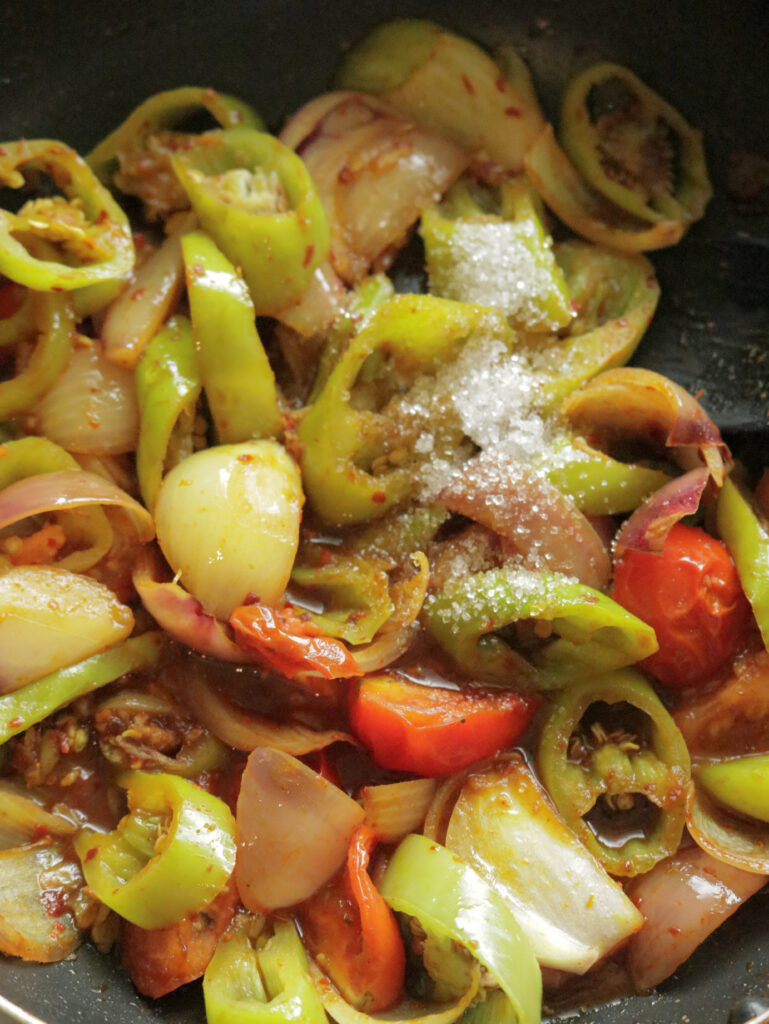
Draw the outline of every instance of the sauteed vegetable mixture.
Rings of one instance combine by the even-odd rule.
[[[60,141],[22,140],[0,145],[0,343],[3,359],[0,387],[0,951],[35,962],[65,959],[85,940],[120,957],[140,992],[155,998],[202,977],[208,1024],[294,1020],[362,1024],[381,1011],[432,1024],[536,1024],[547,1009],[654,987],[767,879],[769,867],[769,475],[754,481],[731,455],[698,399],[657,373],[626,366],[654,314],[660,291],[646,251],[674,244],[704,212],[711,193],[699,131],[625,67],[599,63],[566,84],[559,125],[547,124],[525,65],[511,48],[492,55],[429,21],[400,21],[381,26],[344,57],[335,91],[311,100],[273,137],[247,103],[205,88],[181,88],[150,97],[84,159]],[[424,277],[423,294],[395,294],[404,259]]]

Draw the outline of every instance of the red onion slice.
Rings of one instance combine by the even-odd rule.
[[[676,462],[685,470],[701,468],[704,463],[716,484],[721,485],[731,457],[718,429],[695,398],[674,382],[655,372],[640,368],[623,367],[602,372],[565,400],[561,410],[572,423],[582,429],[645,439],[661,448],[671,449]]]
[[[471,460],[456,472],[436,500],[450,510],[468,516],[508,540],[523,558],[525,567],[565,573],[596,589],[604,588],[610,577],[610,559],[605,545],[597,532],[572,501],[529,466],[511,457],[484,452]]]
[[[258,748],[250,755],[243,774],[237,806],[238,848],[235,877],[242,901],[249,910],[257,912],[293,905],[309,897],[342,866],[353,831],[364,819],[363,809],[340,789],[287,753],[269,748]]]
[[[660,862],[648,873],[638,877],[629,884],[627,893],[645,917],[645,925],[630,941],[628,948],[628,964],[633,982],[640,991],[654,987],[672,974],[710,934],[748,898],[765,884],[767,876],[745,871],[720,862],[698,847],[692,847]]]
[[[652,494],[624,523],[615,540],[615,550],[618,554],[627,549],[660,552],[664,549],[666,539],[673,526],[683,518],[696,512],[709,479],[709,471],[704,468],[693,470],[671,481]]]
[[[155,532],[152,517],[144,507],[124,491],[103,477],[83,470],[65,470],[35,475],[13,483],[0,492],[0,530],[30,516],[37,515],[47,512],[60,512],[94,504],[120,507],[127,512],[136,531],[137,539],[142,543],[148,543],[154,536]]]

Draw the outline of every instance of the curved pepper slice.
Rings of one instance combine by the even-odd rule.
[[[590,185],[618,206],[634,216],[652,223],[667,219],[688,223],[701,217],[712,193],[706,167],[701,133],[692,129],[677,111],[626,68],[612,63],[599,63],[576,75],[565,88],[562,110],[561,138],[564,148]]]
[[[68,363],[75,327],[72,306],[65,294],[47,293],[36,293],[33,300],[33,315],[38,334],[38,341],[26,367],[14,377],[0,382],[0,419],[7,419],[28,410],[51,386]]]
[[[697,782],[722,804],[737,812],[765,822],[769,822],[769,754],[758,754],[714,763],[700,767],[696,773]]]
[[[638,672],[616,672],[579,682],[556,696],[541,733],[537,757],[541,777],[563,819],[612,875],[630,876],[650,870],[655,863],[674,853],[680,843],[685,819],[685,802],[691,775],[691,764],[685,741],[672,718],[650,686]],[[603,796],[609,817],[633,806],[635,794],[641,794],[657,808],[654,823],[643,838],[631,833],[624,843],[602,836],[585,819]],[[585,715],[595,705],[601,716],[586,724]]]
[[[733,557],[743,589],[751,605],[765,645],[769,650],[769,533],[765,522],[757,516],[748,500],[731,478],[726,478],[719,494],[717,509],[717,521],[719,533]]]
[[[26,182],[22,171],[44,171],[71,201],[67,203],[61,199],[39,199],[26,204],[17,215],[0,209],[0,272],[12,280],[39,291],[80,289],[86,286],[124,277],[133,268],[134,250],[131,229],[125,214],[79,155],[63,143],[50,140],[25,140],[0,145],[0,184],[19,189]],[[65,261],[35,258],[19,237],[39,238],[63,244]]]
[[[11,693],[0,696],[0,745],[71,702],[132,672],[138,672],[157,663],[165,641],[161,632],[151,632],[128,639],[118,646],[30,683]]]
[[[307,958],[293,921],[274,920],[274,934],[265,940],[260,934],[262,923],[260,918],[247,914],[237,918],[226,935],[218,943],[215,954],[205,972],[203,988],[207,1024],[280,1024],[287,1021],[296,1021],[305,1024],[326,1024],[327,1018],[309,974]]]
[[[345,56],[337,76],[340,87],[378,96],[415,121],[454,140],[467,149],[479,151],[480,158],[508,171],[520,171],[524,154],[544,123],[528,71],[522,60],[509,57],[499,64],[475,44],[427,20],[402,19],[387,23],[377,28]]]
[[[242,128],[208,133],[199,146],[173,154],[172,165],[201,223],[230,261],[241,269],[257,314],[277,316],[285,309],[297,304],[329,251],[330,239],[327,218],[311,179],[300,157],[274,137],[251,129]]]
[[[194,232],[184,236],[182,243],[193,329],[201,378],[215,425],[219,443],[237,443],[254,438],[281,436],[283,427],[274,376],[256,328],[254,306],[245,283],[231,263],[204,232]]]
[[[566,283],[552,252],[552,240],[544,227],[540,200],[524,177],[502,182],[496,194],[490,190],[474,189],[463,178],[451,188],[440,205],[425,211],[422,216],[420,232],[424,241],[431,294],[499,309],[522,329],[530,331],[556,331],[570,323],[572,315]]]
[[[533,354],[535,368],[548,375],[539,402],[541,407],[554,411],[567,395],[600,372],[627,363],[633,354],[651,321],[661,294],[652,264],[642,255],[624,255],[578,241],[559,244],[555,250],[555,257],[565,279],[577,317],[570,325],[565,337]]]
[[[460,945],[485,967],[502,991],[494,1000],[499,1002],[499,1018],[517,1024],[539,1024],[541,1008],[541,973],[531,948],[508,907],[492,888],[473,870],[447,849],[425,836],[412,834],[403,840],[393,855],[379,885],[380,892],[395,911],[415,917],[430,938]]]
[[[84,830],[74,841],[87,884],[101,901],[131,923],[147,929],[166,927],[181,921],[188,914],[207,907],[225,886],[234,868],[236,852],[234,817],[223,801],[183,778],[163,773],[130,772],[126,777],[129,812],[119,823],[115,831],[106,835]]]
[[[140,428],[136,456],[136,468],[143,500],[149,509],[153,509],[164,473],[193,450],[192,439],[197,400],[202,389],[190,323],[184,316],[178,316],[171,319],[149,343],[136,370],[136,388],[140,414]]]
[[[525,155],[525,169],[528,177],[545,202],[565,224],[578,234],[596,243],[623,253],[634,253],[675,245],[685,233],[687,224],[679,220],[667,219],[658,221],[650,226],[647,222],[631,216],[590,187],[557,143],[552,126],[547,124]]]
[[[34,293],[28,289],[25,293],[15,282],[5,286],[7,290],[14,289],[20,291],[23,296],[12,311],[3,309],[3,314],[0,318],[0,348],[13,344],[33,334],[35,327],[33,304]],[[3,293],[4,289],[0,289],[0,306],[2,306]]]
[[[109,184],[117,161],[118,153],[136,144],[152,133],[175,128],[201,109],[206,109],[223,128],[245,127],[263,129],[263,121],[249,105],[236,98],[209,88],[193,87],[181,87],[175,89],[156,93],[138,106],[121,125],[102,140],[86,157],[87,162],[99,179],[105,184]]]
[[[353,644],[368,643],[396,610],[390,595],[389,577],[381,567],[364,558],[332,556],[328,564],[295,566],[291,575],[292,582],[302,587],[311,588],[313,599],[319,594],[324,601],[322,611],[308,605],[310,620],[325,634]],[[304,607],[301,594],[291,592],[292,602],[300,608]]]
[[[487,310],[427,295],[400,295],[385,304],[362,332],[355,337],[329,377],[320,395],[304,416],[298,430],[302,447],[301,466],[306,492],[317,514],[328,522],[337,524],[360,523],[382,515],[408,495],[412,487],[411,474],[406,467],[395,467],[376,477],[370,471],[371,462],[382,452],[382,436],[386,423],[385,417],[368,409],[354,407],[351,394],[366,362],[374,353],[380,359],[390,358],[397,373],[414,378],[420,372],[430,372],[458,351],[468,338],[490,315]]]
[[[547,690],[573,684],[578,680],[635,663],[658,649],[653,629],[598,591],[554,573],[539,573],[516,567],[487,570],[448,584],[425,603],[421,619],[438,644],[470,675],[518,688]],[[536,620],[534,636],[547,637],[553,632],[558,636],[524,658],[496,633],[522,620]]]

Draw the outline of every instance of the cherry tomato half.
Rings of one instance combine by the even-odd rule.
[[[723,544],[698,528],[677,524],[671,530],[661,554],[628,550],[615,563],[613,599],[654,628],[660,649],[642,662],[642,666],[666,686],[677,689],[700,684],[714,677],[738,652],[744,643],[751,612],[730,554]]]

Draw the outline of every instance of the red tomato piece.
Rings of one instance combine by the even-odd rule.
[[[493,693],[454,690],[412,683],[394,676],[381,676],[364,679],[351,703],[350,720],[354,733],[371,752],[375,761],[384,768],[407,771],[429,777],[451,773],[510,746],[525,733],[540,702],[537,698],[507,692]]]
[[[715,677],[744,646],[751,611],[732,559],[725,545],[698,528],[679,523],[671,529],[662,554],[628,550],[615,562],[613,599],[655,629],[660,649],[640,664],[666,687],[678,689],[701,684]]]
[[[280,609],[258,604],[237,607],[229,618],[239,644],[256,653],[267,665],[289,678],[294,678],[301,673],[311,671],[330,679],[359,676],[362,672],[342,641],[325,636],[314,623],[295,614],[291,608]]]

